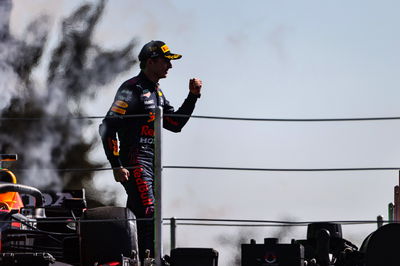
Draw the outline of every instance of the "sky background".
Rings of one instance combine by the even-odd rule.
[[[399,116],[400,54],[399,16],[400,2],[393,0],[335,0],[280,0],[240,1],[192,1],[174,0],[154,1],[114,0],[109,2],[96,30],[95,41],[109,49],[122,47],[134,37],[137,41],[137,51],[150,40],[164,40],[173,52],[184,54],[183,58],[174,62],[167,79],[160,82],[167,98],[177,109],[187,95],[189,78],[197,77],[203,80],[202,96],[196,107],[194,115],[263,118],[345,118]],[[387,204],[393,200],[393,188],[398,182],[399,171],[307,172],[262,172],[164,169],[163,195],[164,217],[247,219],[304,221],[335,220],[372,220],[381,214],[387,220]],[[163,165],[274,168],[325,168],[400,167],[400,121],[324,122],[261,122],[191,119],[180,135],[163,131]],[[178,231],[178,246],[213,247],[219,251],[221,265],[230,265],[233,256],[239,252],[239,246],[230,247],[228,243],[234,243],[240,233],[261,242],[264,237],[278,234],[279,228],[221,228],[179,226]],[[19,0],[14,2],[12,18],[12,31],[20,34],[30,20],[41,14],[50,14],[53,19],[53,37],[48,42],[49,47],[57,40],[58,22],[85,1],[74,0]],[[120,76],[115,82],[106,88],[99,88],[98,96],[86,105],[88,116],[104,116],[111,104],[117,88],[123,81],[138,73],[140,67],[136,66],[130,72]],[[110,171],[96,174],[98,189],[119,194],[119,204],[124,206],[125,196],[121,185],[114,182]],[[344,237],[358,245],[376,226],[343,226]],[[291,229],[281,241],[286,242],[293,238],[306,238],[306,227]],[[95,161],[106,162],[101,144],[91,155]],[[96,134],[99,120],[88,133]],[[36,73],[38,80],[42,74],[43,66]],[[170,240],[165,236],[166,249]]]

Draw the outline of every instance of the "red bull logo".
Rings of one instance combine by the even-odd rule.
[[[153,205],[154,203],[149,193],[151,189],[151,186],[149,186],[148,182],[143,180],[142,176],[143,168],[142,167],[134,169],[133,174],[140,197],[142,201],[142,205],[146,206],[149,205]]]
[[[166,53],[171,50],[169,48],[167,45],[163,45],[162,47],[161,45],[161,51],[162,49],[163,53]]]
[[[143,136],[151,136],[151,137],[155,135],[154,129],[151,128],[147,125],[143,125],[141,129],[141,131],[140,135]]]

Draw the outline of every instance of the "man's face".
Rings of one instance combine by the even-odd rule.
[[[148,68],[148,71],[152,73],[153,75],[159,79],[167,77],[168,71],[171,67],[172,69],[172,65],[169,59],[162,57],[156,57],[158,58],[150,59],[147,63],[146,68]]]

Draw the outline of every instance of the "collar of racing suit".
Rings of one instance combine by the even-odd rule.
[[[139,75],[137,76],[145,83],[145,87],[151,90],[151,91],[155,91],[159,87],[159,83],[155,83],[148,78],[143,71],[140,71]]]

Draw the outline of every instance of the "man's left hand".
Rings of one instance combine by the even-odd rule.
[[[201,80],[196,78],[191,78],[189,82],[189,89],[192,94],[196,95],[200,95],[202,86],[202,82]]]

